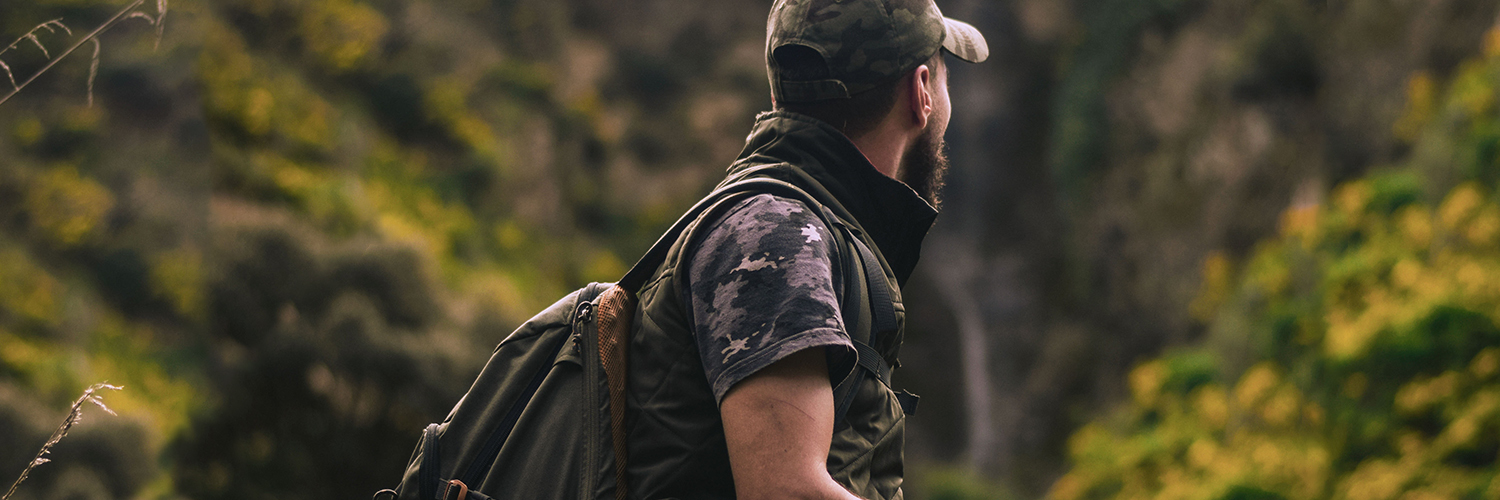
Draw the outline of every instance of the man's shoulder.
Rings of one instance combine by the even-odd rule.
[[[752,217],[773,223],[795,218],[819,218],[815,206],[811,206],[802,200],[768,193],[762,193],[751,196],[737,203],[726,215],[726,219],[731,216]]]
[[[831,245],[833,241],[828,226],[820,215],[818,207],[798,199],[763,193],[739,201],[716,220],[711,222],[705,237],[701,241],[699,251],[733,246],[750,249],[765,247],[798,247],[821,242],[821,246]]]
[[[841,286],[834,238],[813,208],[796,199],[760,194],[739,202],[711,229],[691,256],[686,289],[692,327],[706,375],[717,398],[722,398],[734,384],[791,353],[814,347],[838,346],[839,360],[853,351],[843,327],[840,304]]]

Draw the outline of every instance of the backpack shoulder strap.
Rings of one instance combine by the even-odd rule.
[[[857,369],[834,388],[836,419],[836,430],[848,426],[846,417],[856,394],[865,377],[870,376],[890,387],[892,368],[877,347],[882,337],[896,334],[897,325],[890,286],[880,262],[855,229],[842,224],[830,214],[830,219],[841,228],[842,238],[848,241],[842,248],[846,249],[843,261],[846,297],[865,297],[864,301],[846,300],[844,316],[852,344],[856,352]],[[914,401],[909,404],[904,392],[897,395],[904,413],[911,414],[915,407]],[[861,270],[864,279],[850,279],[846,276],[857,268]],[[856,308],[868,305],[868,317]]]
[[[693,206],[670,227],[617,284],[635,294],[665,261],[672,247],[694,223],[701,219],[710,220],[733,206],[733,202],[759,194],[770,194],[802,201],[813,207],[822,206],[810,194],[787,182],[768,178],[751,178],[726,185],[715,190]]]

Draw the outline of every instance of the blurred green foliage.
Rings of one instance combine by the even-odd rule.
[[[1108,151],[1107,102],[1110,85],[1127,69],[1138,36],[1157,25],[1171,25],[1202,0],[1085,0],[1077,3],[1080,10],[1088,13],[1083,20],[1084,28],[1063,58],[1063,71],[1053,101],[1052,152],[1048,160],[1054,178],[1061,184],[1065,194],[1076,196],[1084,191],[1090,176],[1102,162]]]
[[[909,497],[933,500],[1015,500],[1016,496],[1009,493],[1010,489],[964,467],[956,465],[939,465],[915,468],[908,476],[917,478],[917,486],[908,485],[904,493]]]
[[[1461,65],[1440,92],[1431,74],[1413,75],[1406,114],[1392,132],[1412,142],[1411,157],[1406,164],[1341,184],[1321,203],[1290,208],[1282,217],[1279,235],[1264,242],[1239,266],[1218,253],[1205,261],[1204,287],[1193,313],[1209,320],[1210,332],[1203,348],[1175,352],[1139,365],[1129,374],[1130,403],[1115,414],[1082,427],[1068,442],[1072,468],[1053,485],[1047,497],[1056,500],[1115,499],[1326,499],[1357,500],[1500,499],[1500,271],[1500,148],[1500,28],[1488,34],[1482,56]]]
[[[748,80],[732,65],[698,59],[676,62],[649,38],[610,32],[633,7],[545,1],[173,0],[159,50],[153,27],[131,21],[103,36],[95,106],[86,106],[87,55],[69,57],[0,110],[0,474],[21,470],[69,400],[87,384],[103,380],[126,387],[110,401],[122,416],[107,423],[88,420],[21,489],[19,498],[321,498],[361,496],[395,484],[423,425],[440,419],[462,394],[495,344],[532,313],[588,281],[613,281],[679,212],[716,179],[720,166],[737,150],[743,130],[723,135],[719,116],[694,116],[672,93],[690,84],[720,94],[719,113],[743,125],[766,93],[762,76]],[[58,17],[79,35],[122,7],[110,0],[0,2],[0,32],[14,36]],[[763,29],[763,6],[745,6],[756,22],[669,42],[716,48]],[[3,59],[22,76],[46,61],[35,46],[24,44]],[[75,40],[59,30],[38,39],[53,53]],[[644,74],[614,60],[656,60]]]

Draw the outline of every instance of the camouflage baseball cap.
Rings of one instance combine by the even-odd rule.
[[[933,0],[776,0],[768,19],[766,55],[773,97],[778,102],[809,102],[850,97],[895,79],[918,66],[943,48],[964,61],[979,63],[988,57],[987,43],[981,34],[970,24],[944,17]],[[795,79],[781,68],[775,55],[778,49],[795,45],[805,46],[818,53],[827,67],[827,78],[811,80]]]

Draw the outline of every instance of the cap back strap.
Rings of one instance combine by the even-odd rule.
[[[777,100],[781,102],[809,102],[836,99],[845,99],[850,98],[851,94],[843,82],[835,79],[825,79],[810,81],[781,81],[777,83],[778,91]]]

